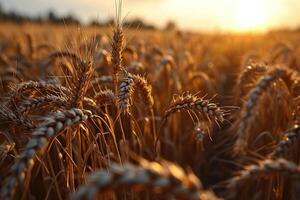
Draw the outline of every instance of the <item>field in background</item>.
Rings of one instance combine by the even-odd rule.
[[[103,28],[29,23],[25,24],[1,23],[0,28],[0,179],[1,199],[215,199],[297,199],[299,192],[299,114],[300,32],[274,32],[266,34],[218,34],[188,33],[183,31],[131,30],[120,27]]]

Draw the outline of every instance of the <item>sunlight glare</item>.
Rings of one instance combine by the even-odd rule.
[[[239,31],[261,30],[262,30],[266,27],[267,19],[267,11],[266,7],[263,2],[264,1],[258,0],[240,0],[238,6],[237,5],[236,20],[236,29]]]

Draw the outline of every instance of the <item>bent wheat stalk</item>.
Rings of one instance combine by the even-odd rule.
[[[162,128],[167,121],[168,118],[173,114],[178,111],[184,110],[189,112],[189,111],[198,113],[201,117],[205,118],[200,120],[208,121],[209,123],[214,122],[218,125],[220,124],[218,123],[223,123],[225,119],[225,116],[229,115],[231,111],[230,109],[224,109],[226,108],[230,108],[234,109],[236,107],[229,107],[231,106],[224,107],[220,107],[216,104],[211,102],[212,101],[208,99],[204,99],[204,97],[198,97],[198,96],[187,93],[187,95],[177,96],[179,97],[174,97],[169,108],[165,112],[164,116],[158,131],[158,136],[156,139],[155,143],[155,147],[157,147],[161,134],[161,132]]]
[[[201,182],[199,180],[194,174],[185,172],[183,169],[174,164],[167,162],[158,163],[145,160],[141,160],[138,165],[126,163],[122,166],[118,164],[113,164],[109,166],[108,170],[102,170],[94,172],[90,175],[87,185],[81,186],[77,192],[73,196],[74,200],[87,199],[91,200],[95,199],[98,193],[102,193],[108,191],[117,191],[120,189],[125,188],[136,191],[149,190],[154,193],[171,198],[171,197],[179,199],[204,199],[205,196],[208,196],[206,191],[203,191]],[[212,193],[209,195],[212,199],[216,199]]]

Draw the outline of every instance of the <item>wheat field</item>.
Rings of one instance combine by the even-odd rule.
[[[0,23],[0,78],[1,82],[0,125],[0,199],[128,199],[201,199],[205,200],[224,199],[299,199],[300,191],[299,142],[300,96],[300,38],[298,32],[273,32],[266,34],[199,34],[180,31],[162,31],[126,30],[119,21],[111,28],[84,27],[30,23],[24,24]]]

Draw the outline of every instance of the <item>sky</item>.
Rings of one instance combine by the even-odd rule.
[[[167,21],[172,20],[176,22],[180,28],[192,30],[221,31],[263,31],[269,29],[281,27],[295,27],[300,26],[300,16],[298,13],[300,10],[300,0],[123,0],[123,16],[129,18],[133,18],[137,17],[142,18],[146,21],[154,24],[159,27],[163,27]],[[0,0],[2,7],[6,10],[15,10],[24,14],[33,15],[45,14],[48,10],[53,10],[58,14],[65,14],[72,13],[79,17],[83,22],[87,22],[92,19],[104,20],[114,15],[115,9],[115,0]]]

